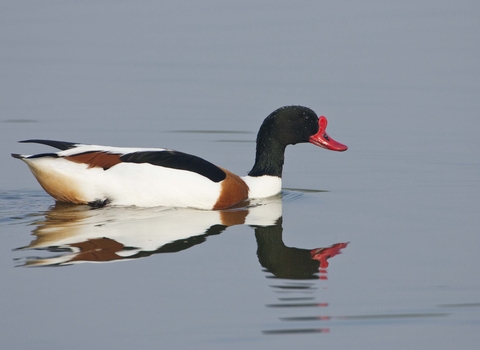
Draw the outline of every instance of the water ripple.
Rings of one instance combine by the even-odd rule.
[[[32,222],[44,216],[46,212],[53,203],[51,197],[41,190],[11,190],[9,191],[0,191],[0,225],[9,225],[22,224]]]

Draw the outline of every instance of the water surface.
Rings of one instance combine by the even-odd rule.
[[[216,1],[63,3],[6,0],[0,12],[0,101],[0,276],[0,339],[6,349],[132,349],[182,349],[195,344],[195,349],[283,349],[301,347],[392,349],[477,349],[480,320],[479,234],[480,184],[479,142],[480,78],[478,35],[479,6],[476,2],[416,1],[389,4],[372,1],[323,3],[314,1],[221,3]],[[330,152],[305,144],[287,148],[281,196],[220,213],[162,208],[88,208],[56,205],[40,188],[24,163],[10,157],[10,153],[32,153],[48,151],[46,146],[15,143],[19,140],[38,138],[121,146],[166,147],[196,154],[243,176],[253,165],[256,132],[263,118],[275,109],[285,104],[305,104],[329,119],[329,135],[350,147],[345,153]]]

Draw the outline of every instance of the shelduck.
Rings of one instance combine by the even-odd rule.
[[[155,206],[184,207],[212,210],[229,208],[249,199],[270,197],[280,192],[285,149],[287,145],[309,142],[317,146],[334,151],[345,151],[348,147],[334,140],[326,134],[327,120],[324,116],[318,117],[311,109],[300,106],[286,106],[273,111],[262,123],[256,139],[256,156],[254,165],[247,176],[240,177],[199,157],[170,149],[158,148],[125,148],[83,144],[70,142],[33,139],[19,142],[28,143],[38,143],[58,148],[59,152],[30,155],[12,154],[14,158],[20,159],[26,163],[44,190],[57,201],[101,207],[107,205],[151,207]]]

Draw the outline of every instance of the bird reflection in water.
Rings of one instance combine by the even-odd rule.
[[[321,281],[327,279],[328,260],[341,253],[341,250],[347,247],[348,243],[337,243],[329,247],[312,249],[303,249],[285,246],[282,237],[282,219],[280,218],[275,226],[255,227],[255,232],[258,248],[257,253],[260,264],[264,267],[266,272],[272,273],[266,277],[276,279],[277,283],[271,286],[278,297],[278,303],[265,305],[269,308],[277,308],[294,312],[299,309],[310,311],[328,307],[328,302],[320,302],[316,301],[318,286]],[[288,321],[287,325],[283,324],[277,329],[264,330],[262,333],[267,335],[284,334],[328,333],[331,329],[323,327],[300,328],[291,322],[305,319],[305,317],[281,317],[280,321]],[[321,317],[314,319],[321,321]]]
[[[257,253],[260,264],[277,278],[292,279],[326,279],[325,275],[317,276],[317,273],[326,274],[329,259],[340,253],[340,250],[346,247],[348,243],[338,243],[326,248],[306,249],[288,247],[283,243],[282,232],[283,234],[282,221],[280,217],[274,226],[256,227],[255,232],[258,248]]]
[[[156,253],[179,252],[206,241],[207,237],[221,233],[231,225],[248,225],[254,228],[258,246],[258,255],[260,263],[278,277],[285,278],[308,278],[318,272],[320,267],[326,267],[328,258],[339,253],[330,248],[321,248],[309,250],[285,247],[282,240],[282,198],[278,196],[258,203],[252,202],[243,207],[220,211],[205,211],[192,209],[150,208],[127,208],[115,207],[94,209],[84,206],[62,204],[58,203],[47,212],[44,220],[36,222],[36,228],[32,231],[35,238],[28,246],[14,249],[18,251],[32,250],[56,253],[56,256],[23,258],[18,260],[21,266],[59,266],[90,262],[108,262],[147,257]]]
[[[34,250],[57,254],[53,256],[43,257],[36,256],[18,259],[19,266],[61,266],[91,262],[110,262],[143,258],[160,253],[171,253],[185,250],[206,241],[209,236],[220,234],[230,226],[237,225],[248,225],[254,229],[257,243],[257,255],[260,263],[268,274],[268,278],[276,279],[278,283],[270,287],[280,295],[278,303],[265,305],[270,308],[315,308],[328,306],[327,302],[315,302],[317,284],[326,279],[329,260],[346,248],[348,243],[337,243],[325,248],[304,249],[286,246],[283,241],[282,212],[282,197],[278,196],[257,203],[252,201],[243,207],[220,211],[206,211],[190,209],[153,208],[130,208],[110,207],[94,209],[84,206],[57,204],[47,212],[44,220],[35,223],[37,227],[32,231],[35,238],[28,246],[14,249],[18,251]],[[299,328],[283,326],[279,329],[263,330],[262,334],[271,334],[327,332],[328,328]],[[293,318],[280,318],[281,322]]]
[[[29,245],[14,250],[18,251],[33,250],[55,253],[59,255],[42,258],[37,256],[19,259],[20,266],[62,266],[90,262],[110,262],[143,258],[159,253],[178,252],[192,247],[206,241],[207,237],[221,233],[228,227],[234,225],[244,224],[249,211],[245,208],[225,211],[205,211],[192,209],[150,208],[132,208],[110,207],[95,209],[85,206],[62,204],[57,203],[46,215],[44,220],[35,223],[36,227],[32,232],[35,238]],[[274,222],[265,222],[270,225]]]

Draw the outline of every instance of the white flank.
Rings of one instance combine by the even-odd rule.
[[[48,173],[50,177],[56,177],[68,180],[69,185],[79,194],[81,199],[88,202],[108,199],[112,205],[131,205],[143,207],[163,206],[174,207],[190,207],[202,209],[211,209],[216,202],[221,189],[221,184],[210,181],[209,179],[194,172],[174,169],[148,164],[120,163],[107,170],[100,168],[88,168],[87,164],[75,163],[62,158],[43,157],[41,158],[23,159],[30,167],[35,176],[39,173]]]

